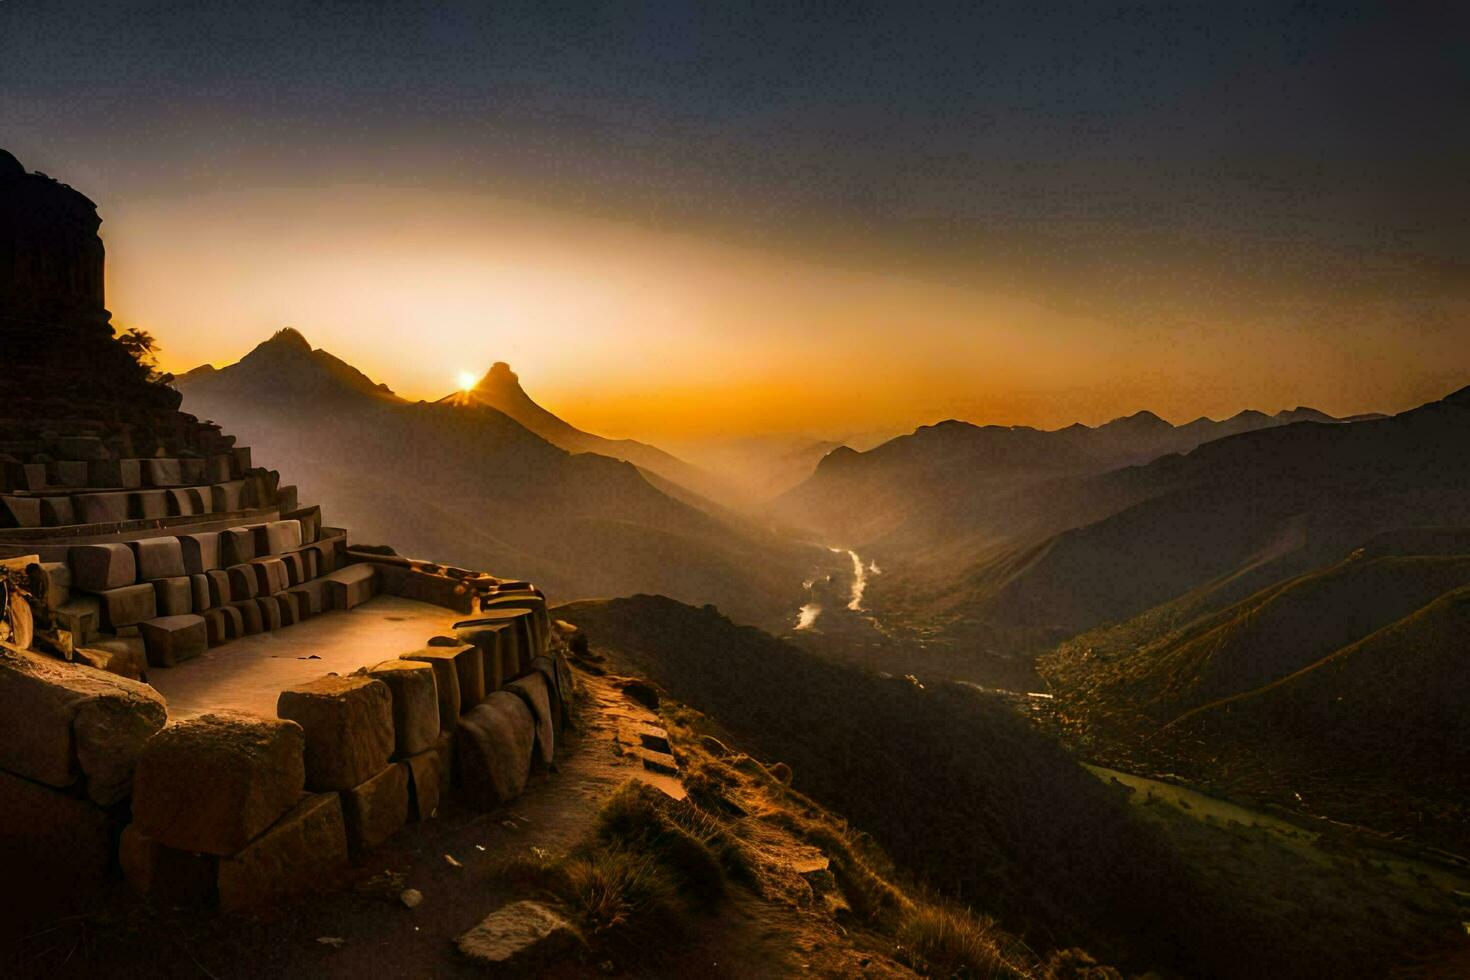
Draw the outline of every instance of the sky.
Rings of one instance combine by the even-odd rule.
[[[153,332],[168,370],[231,362],[286,324],[410,398],[437,398],[496,360],[509,360],[535,398],[587,430],[659,441],[780,433],[828,435],[903,429],[949,417],[1051,427],[1150,409],[1174,421],[1307,404],[1334,413],[1402,410],[1470,383],[1470,17],[1456,4],[748,3],[257,3],[0,0],[0,146],[95,199],[105,223],[108,303],[117,324]]]

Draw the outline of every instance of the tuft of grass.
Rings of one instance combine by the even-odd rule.
[[[1023,965],[1031,959],[1029,952],[990,920],[961,909],[942,905],[919,903],[900,917],[894,936],[900,945],[900,954],[912,968],[928,976],[955,978],[1023,978],[1033,976],[1033,971]]]
[[[627,939],[663,920],[673,919],[681,914],[677,885],[653,855],[613,845],[580,849],[553,870],[552,887],[576,919],[584,934],[589,937],[619,936]]]

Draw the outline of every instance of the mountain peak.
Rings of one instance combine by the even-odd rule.
[[[474,390],[479,391],[519,389],[519,378],[507,362],[497,360],[475,385]]]
[[[311,344],[299,331],[292,327],[286,327],[279,330],[268,339],[260,344],[251,353],[270,352],[284,354],[309,354],[313,351]]]

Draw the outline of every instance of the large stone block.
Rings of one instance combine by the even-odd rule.
[[[53,623],[71,633],[74,645],[89,643],[100,631],[100,601],[96,596],[82,595],[75,595],[64,604],[51,612]]]
[[[279,555],[299,548],[302,544],[300,522],[295,520],[281,520],[263,523],[255,528],[257,555]]]
[[[147,582],[99,592],[101,629],[115,633],[121,628],[131,626],[156,617],[156,594],[152,584]]]
[[[183,614],[155,618],[139,624],[150,666],[161,667],[171,667],[204,653],[208,647],[208,632],[204,618],[194,614]]]
[[[407,821],[409,800],[409,769],[401,764],[392,764],[361,784],[341,794],[349,845],[353,853],[360,854],[381,844],[399,830]]]
[[[410,819],[421,822],[435,816],[442,797],[448,788],[449,775],[444,757],[437,748],[438,741],[436,737],[435,747],[406,759],[401,764],[408,769],[410,794],[409,807]]]
[[[293,721],[265,718],[232,711],[205,715],[168,726],[149,741],[138,761],[134,778],[133,811],[139,830],[160,843],[177,848],[222,856],[235,854],[296,804],[304,788],[304,738],[301,727]]]
[[[142,460],[142,469],[145,486],[154,487],[172,487],[181,485],[184,481],[182,475],[181,461],[176,458],[151,458]]]
[[[65,527],[79,523],[72,498],[68,496],[55,496],[51,497],[40,498],[41,518],[43,526],[50,527]]]
[[[533,671],[507,684],[505,690],[521,698],[534,715],[536,722],[536,743],[537,757],[543,765],[549,766],[554,762],[556,718],[554,714],[552,694],[548,687],[546,679],[540,672]]]
[[[194,588],[189,576],[181,576],[156,580],[151,583],[155,591],[157,613],[163,616],[172,616],[185,615],[194,611]]]
[[[218,871],[218,895],[221,908],[233,910],[262,906],[294,896],[324,889],[349,859],[344,817],[340,799],[335,792],[309,795],[234,857],[220,859]]]
[[[240,617],[240,636],[246,636],[258,634],[264,631],[264,623],[259,605],[256,600],[247,598],[233,602],[225,608],[234,608]]]
[[[130,493],[125,491],[112,492],[79,494],[74,496],[74,509],[81,524],[119,524],[131,519]]]
[[[282,691],[277,700],[277,714],[299,723],[305,734],[305,766],[307,786],[314,790],[345,790],[361,784],[386,765],[395,747],[392,694],[386,684],[365,675],[329,675]]]
[[[294,485],[279,485],[275,493],[275,504],[279,511],[284,512],[295,510],[298,505],[298,488]]]
[[[227,640],[240,638],[246,634],[244,619],[240,609],[232,605],[220,606],[217,611],[223,614],[225,635]]]
[[[56,453],[68,460],[90,461],[104,459],[107,455],[107,450],[100,437],[88,435],[61,435],[55,441]]]
[[[256,575],[257,585],[257,595],[271,595],[283,591],[291,585],[285,563],[278,557],[264,557],[253,560],[250,565]]]
[[[533,623],[534,614],[531,610],[522,608],[492,608],[479,613],[472,619],[455,622],[456,633],[466,642],[474,642],[478,630],[503,624],[511,626],[510,636],[501,636],[502,663],[508,677],[513,677],[528,668],[531,657],[536,649],[535,630]],[[508,650],[513,650],[514,656],[509,655]]]
[[[324,577],[329,593],[332,597],[332,608],[345,610],[350,609],[370,599],[376,592],[377,572],[371,564],[359,563],[344,567]]]
[[[193,516],[208,512],[199,491],[193,488],[176,488],[167,491],[170,514],[176,516]]]
[[[470,643],[480,650],[485,661],[486,687],[487,692],[500,689],[505,683],[519,672],[518,655],[519,648],[513,626],[505,621],[459,628],[455,629],[456,638],[461,642]]]
[[[311,580],[289,589],[287,591],[298,596],[298,610],[304,617],[319,614],[330,609],[330,598],[327,591],[327,583],[320,580]]]
[[[106,810],[60,791],[0,770],[0,862],[6,886],[17,900],[23,895],[26,904],[12,906],[17,912],[34,905],[48,905],[59,900],[73,901],[78,894],[89,894],[104,880],[111,864],[114,827]]]
[[[232,565],[225,569],[229,582],[230,594],[232,601],[239,601],[255,597],[258,593],[258,578],[255,570],[249,563]]]
[[[46,467],[44,463],[33,463],[7,462],[3,464],[6,484],[9,489],[36,492],[46,489],[47,483]]]
[[[0,527],[38,528],[43,526],[41,499],[33,497],[0,496]]]
[[[186,574],[180,543],[176,537],[168,536],[162,536],[129,541],[128,546],[134,551],[139,579],[151,580],[181,576]]]
[[[218,604],[212,599],[210,589],[210,581],[207,575],[200,573],[193,573],[188,576],[191,593],[191,601],[194,611],[202,613],[213,608]]]
[[[205,623],[206,633],[208,646],[212,648],[222,644],[233,638],[230,634],[230,624],[225,610],[220,608],[206,610],[200,614]]]
[[[68,603],[71,599],[71,569],[65,562],[43,562],[28,565],[26,569],[27,575],[30,580],[30,590],[33,597],[39,600],[44,608],[52,612]]]
[[[49,487],[84,488],[88,486],[88,466],[86,460],[54,460],[46,464],[47,483]]]
[[[451,648],[431,647],[401,655],[403,659],[427,664],[433,669],[438,707],[439,726],[441,730],[452,731],[460,714],[462,698],[459,681],[459,669],[455,659],[473,656],[476,650],[468,645],[459,645]]]
[[[75,545],[68,550],[68,562],[72,571],[72,583],[75,588],[86,591],[101,592],[133,584],[136,580],[136,560],[132,551],[125,543]]]
[[[277,603],[281,620],[282,626],[287,627],[294,625],[299,622],[301,618],[299,608],[299,596],[286,592],[280,592],[270,597]]]
[[[279,603],[271,596],[258,596],[255,600],[260,610],[263,629],[267,631],[279,630],[284,624]]]
[[[219,532],[219,555],[221,564],[229,567],[246,564],[256,557],[254,532],[248,527],[226,528]]]
[[[403,758],[431,749],[440,730],[435,672],[430,664],[413,660],[396,659],[385,661],[367,669],[367,675],[386,684],[392,695],[392,707],[395,736],[395,758]]]
[[[303,555],[299,552],[289,552],[280,556],[287,573],[289,586],[298,586],[307,579],[306,562]]]
[[[149,686],[104,671],[11,648],[0,649],[0,768],[55,787],[68,787],[85,777],[87,795],[100,804],[109,804],[127,796],[135,762],[146,741],[162,728],[168,714],[164,699]]]
[[[239,478],[252,469],[250,447],[244,446],[234,446],[232,450],[232,473]]]
[[[212,569],[203,573],[208,585],[209,607],[213,608],[225,605],[237,598],[232,594],[229,573],[223,569]]]
[[[535,720],[523,701],[514,694],[502,691],[491,694],[478,706],[462,715],[456,729],[454,760],[466,798],[474,805],[484,807],[514,799],[523,791],[529,776],[535,740]]]
[[[159,843],[140,831],[136,824],[130,824],[122,832],[118,851],[119,863],[129,884],[137,894],[165,907],[205,907],[215,903],[219,857],[169,847]]]
[[[170,516],[168,492],[161,490],[136,490],[129,493],[131,517],[135,519],[150,520],[158,520]]]
[[[212,506],[212,512],[217,513],[237,512],[243,509],[242,501],[243,481],[236,480],[215,484],[210,487]]]
[[[403,597],[439,606],[464,614],[469,614],[475,610],[475,596],[473,590],[461,580],[416,569],[400,569],[393,577],[390,591]]]
[[[533,614],[533,626],[538,652],[544,652],[550,636],[550,620],[545,597],[528,590],[511,591],[500,590],[480,599],[481,610],[509,608],[523,608],[531,610]]]
[[[119,459],[101,459],[88,462],[88,482],[90,486],[108,488],[134,489],[142,486],[142,478],[140,461],[136,459],[123,458]]]
[[[562,679],[554,656],[542,655],[532,659],[531,669],[544,677],[550,694],[552,711],[558,734],[564,722],[564,707],[567,697],[563,692]]]
[[[186,572],[194,574],[221,568],[220,553],[220,532],[197,532],[178,536],[182,556]]]
[[[181,481],[187,486],[196,486],[205,482],[205,462],[202,458],[185,456],[178,459]]]

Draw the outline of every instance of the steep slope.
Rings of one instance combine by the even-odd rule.
[[[236,365],[180,380],[186,404],[198,415],[226,421],[266,457],[297,478],[306,493],[367,540],[469,566],[514,569],[561,598],[624,594],[653,588],[699,602],[721,602],[747,622],[777,622],[793,607],[806,556],[662,494],[632,465],[595,454],[568,454],[500,412],[484,406],[402,402],[324,351],[313,351],[294,331],[268,340]]]
[[[1470,612],[1470,528],[1428,528],[1380,536],[1337,565],[1280,582],[1220,611],[1189,618],[1199,599],[1189,596],[1123,624],[1081,635],[1040,660],[1040,667],[1056,694],[1057,719],[1091,754],[1125,765],[1171,771],[1240,796],[1462,848],[1470,844],[1464,829],[1469,724],[1463,711],[1467,658],[1465,619]]]
[[[578,429],[538,404],[524,391],[515,372],[504,362],[496,362],[473,388],[445,396],[440,402],[458,405],[470,404],[488,407],[500,411],[553,445],[572,453],[593,453],[628,462],[705,496],[723,500],[728,494],[724,487],[711,475],[654,446],[630,439],[610,439]]]

